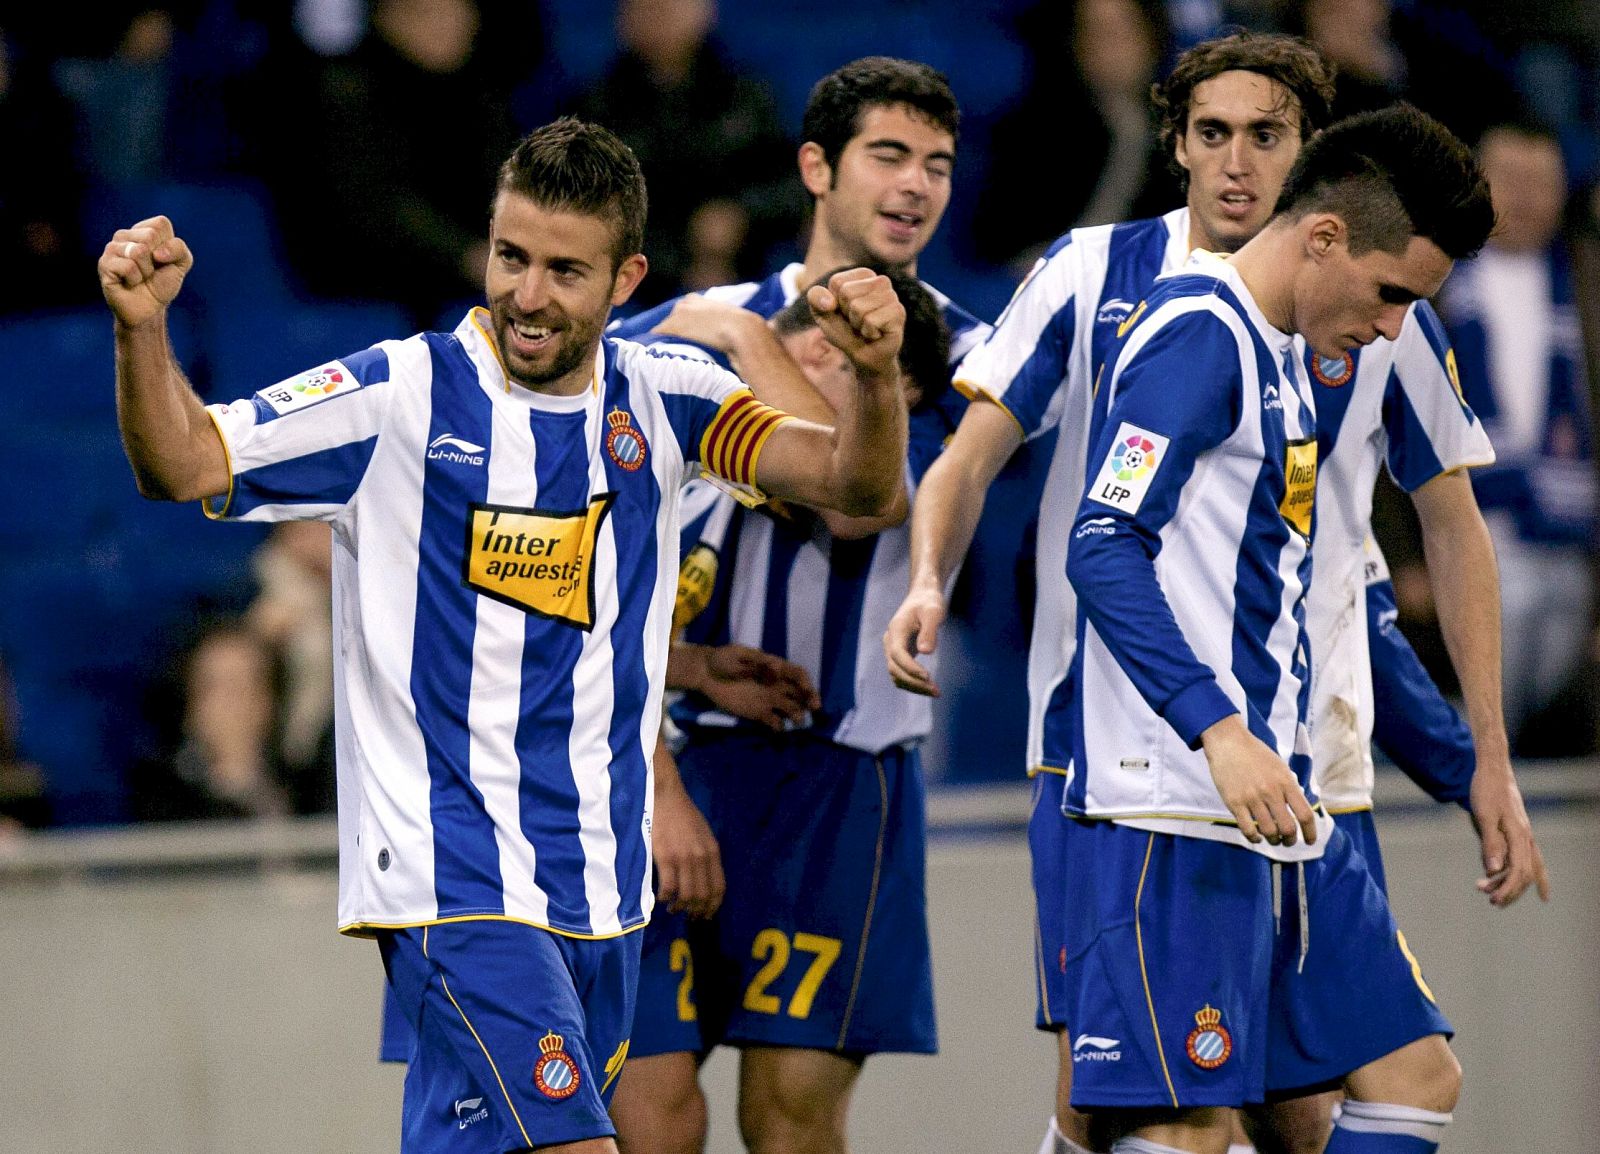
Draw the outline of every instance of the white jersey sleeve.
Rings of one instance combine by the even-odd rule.
[[[209,517],[255,521],[333,519],[355,495],[375,451],[391,396],[391,351],[409,342],[388,342],[320,366],[263,389],[239,401],[206,407],[222,439],[231,478],[228,494],[203,506]],[[482,452],[482,447],[455,446],[462,451]]]

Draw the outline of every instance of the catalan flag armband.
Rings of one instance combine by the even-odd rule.
[[[757,460],[767,440],[780,425],[792,417],[759,401],[747,390],[738,390],[725,399],[703,436],[700,447],[701,472],[742,503],[751,506],[761,504],[766,498],[755,485]]]

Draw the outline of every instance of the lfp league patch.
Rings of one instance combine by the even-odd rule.
[[[353,374],[341,363],[334,361],[259,391],[257,395],[280,416],[324,400],[331,396],[359,388],[360,384]]]
[[[1091,499],[1130,514],[1137,513],[1158,469],[1166,456],[1170,439],[1158,434],[1124,421],[1120,426],[1099,472],[1088,494]]]

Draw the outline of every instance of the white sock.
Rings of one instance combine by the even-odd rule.
[[[1228,1150],[1228,1154],[1256,1154],[1255,1146],[1248,1144],[1232,1144]]]
[[[1076,1143],[1061,1132],[1056,1116],[1052,1116],[1049,1120],[1045,1137],[1039,1149],[1039,1154],[1094,1154],[1090,1150]]]
[[[1329,1150],[1339,1151],[1348,1144],[1354,1149],[1377,1151],[1372,1144],[1382,1138],[1410,1140],[1403,1145],[1409,1151],[1428,1149],[1436,1150],[1442,1139],[1445,1128],[1452,1120],[1452,1115],[1408,1106],[1346,1099],[1335,1126],[1334,1135],[1330,1140]],[[1364,1135],[1357,1146],[1355,1135]],[[1341,1131],[1348,1135],[1349,1139],[1341,1138]]]
[[[1183,1151],[1145,1139],[1130,1136],[1118,1139],[1111,1148],[1111,1154],[1186,1154]]]

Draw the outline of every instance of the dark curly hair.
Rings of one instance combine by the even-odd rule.
[[[1332,121],[1335,70],[1308,41],[1297,37],[1240,31],[1200,43],[1181,55],[1167,79],[1152,86],[1151,98],[1160,118],[1160,139],[1171,166],[1186,183],[1187,174],[1175,160],[1175,143],[1187,130],[1193,94],[1199,85],[1226,71],[1253,72],[1280,84],[1294,101],[1274,110],[1289,117],[1297,111],[1302,144]]]

